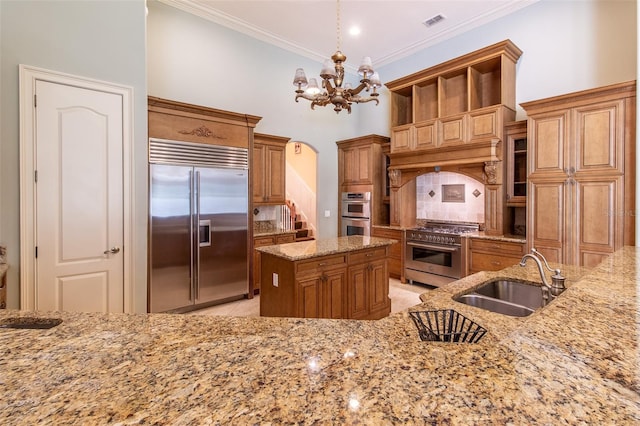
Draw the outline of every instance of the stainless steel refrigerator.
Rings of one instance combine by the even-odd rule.
[[[150,220],[148,312],[182,312],[217,303],[241,298],[248,293],[248,149],[241,148],[151,139],[149,156],[150,164],[150,200],[149,204]]]

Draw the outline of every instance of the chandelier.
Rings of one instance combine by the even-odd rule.
[[[340,7],[339,0],[337,0],[336,12],[337,18],[337,51],[331,56],[331,60],[325,60],[320,75],[322,79],[322,91],[318,86],[317,80],[313,78],[307,80],[304,70],[300,67],[296,71],[293,83],[297,88],[295,100],[302,98],[310,101],[312,110],[316,105],[324,106],[332,103],[337,114],[345,108],[350,115],[352,103],[364,103],[373,101],[379,104],[377,89],[381,84],[378,73],[373,71],[371,57],[364,57],[357,73],[361,76],[360,84],[354,89],[349,82],[344,84],[344,68],[343,64],[347,59],[340,49],[341,36],[340,31]],[[367,96],[359,95],[363,90],[368,93],[372,92]]]

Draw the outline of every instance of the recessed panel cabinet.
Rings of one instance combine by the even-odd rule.
[[[254,248],[278,244],[283,244],[295,242],[295,233],[288,233],[286,234],[259,236],[254,236]],[[261,277],[260,273],[261,269],[261,255],[259,251],[253,250],[253,289],[254,293],[259,291]]]
[[[255,133],[254,138],[252,166],[253,205],[276,205],[285,204],[286,192],[285,193],[286,177],[285,173],[286,167],[286,144],[290,138]]]
[[[383,152],[389,143],[389,138],[378,135],[369,135],[345,140],[337,141],[338,151],[338,205],[341,209],[341,192],[370,192],[371,224],[383,224],[388,223],[388,212],[384,205],[384,201],[387,197],[386,192],[386,158]],[[338,234],[340,234],[341,225],[339,216]]]
[[[529,191],[527,232],[531,246],[541,251],[551,261],[593,267],[624,244],[634,244],[635,223],[629,213],[635,210],[635,163],[632,158],[635,154],[635,81],[522,104],[528,115],[528,142]]]
[[[501,42],[385,84],[391,92],[391,154],[466,144],[493,138],[501,138],[504,121],[515,119],[515,65],[522,53],[510,40]]]
[[[295,317],[307,318],[380,319],[389,315],[391,307],[389,296],[389,279],[387,263],[387,247],[378,247],[354,251],[346,254],[322,256],[306,260],[293,261],[266,253],[262,253],[262,286],[260,300],[260,312],[262,316]]]

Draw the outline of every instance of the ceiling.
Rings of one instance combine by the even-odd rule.
[[[514,12],[540,0],[426,0],[414,1],[392,0],[341,0],[339,4],[341,43],[341,50],[348,57],[346,65],[355,70],[364,56],[372,57],[374,69]],[[320,62],[330,57],[337,49],[337,0],[292,0],[280,1],[258,0],[234,0],[228,1],[206,0],[158,0],[164,3],[249,35],[253,37]],[[440,14],[445,18],[429,28],[422,22]],[[360,26],[362,32],[357,36],[349,36],[349,29],[354,25]]]

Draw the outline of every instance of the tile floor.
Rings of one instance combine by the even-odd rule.
[[[420,303],[419,295],[429,291],[433,287],[418,285],[402,284],[398,279],[391,278],[389,284],[391,303],[391,312],[393,313],[401,311]],[[245,299],[227,303],[203,309],[191,312],[188,314],[203,315],[226,316],[238,316],[259,317],[259,295],[251,299]]]

